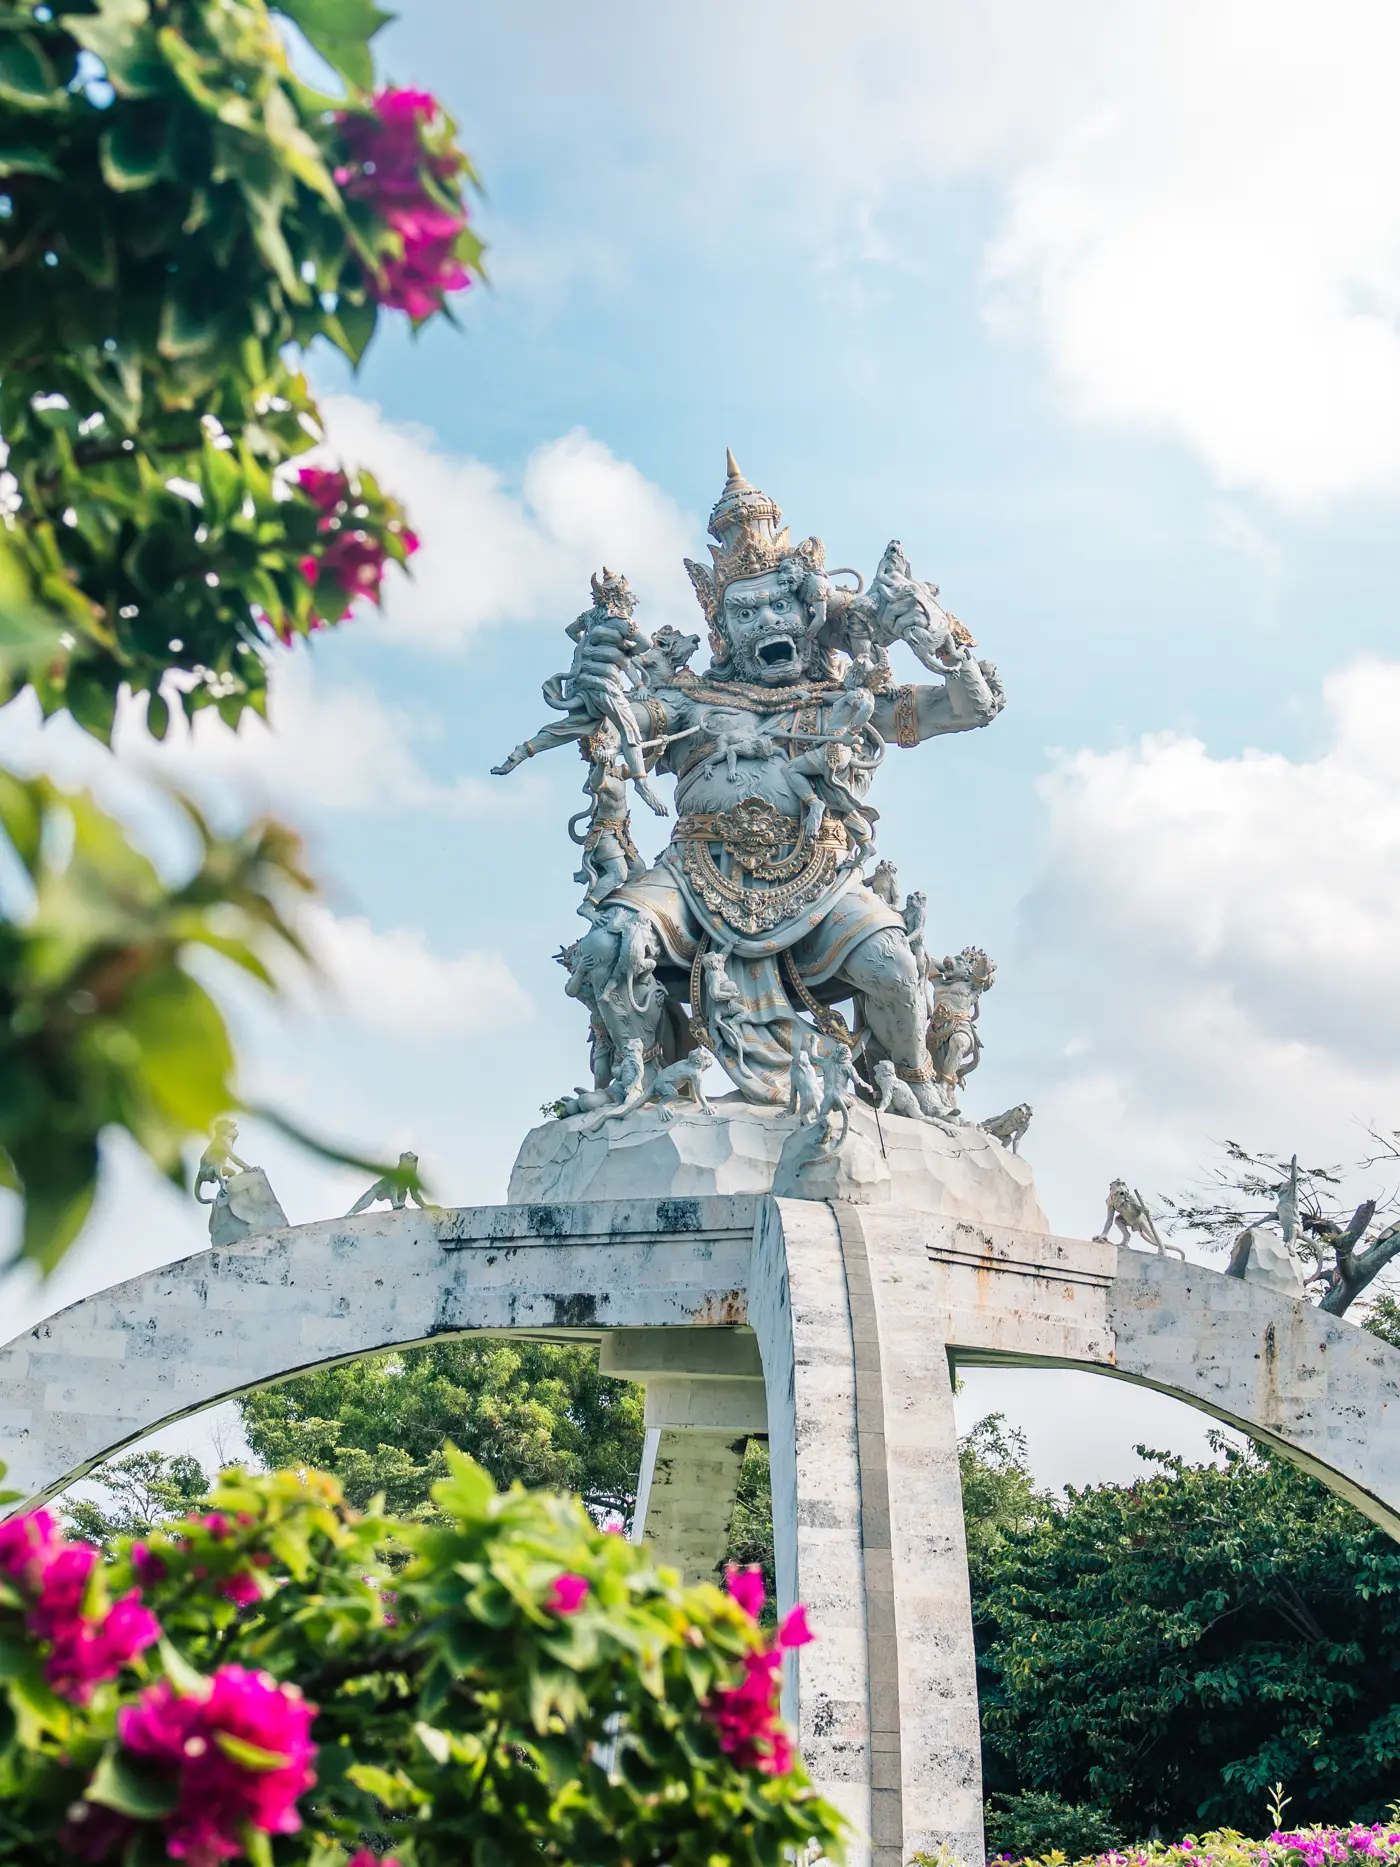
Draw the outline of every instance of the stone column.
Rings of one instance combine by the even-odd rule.
[[[715,1579],[726,1548],[747,1438],[767,1431],[765,1392],[756,1340],[748,1329],[678,1329],[613,1331],[600,1344],[600,1372],[646,1384],[645,1437],[632,1539],[654,1546],[658,1557],[679,1567],[687,1583]]]
[[[750,1278],[750,1317],[762,1347],[767,1379],[780,1607],[805,1600],[820,1638],[800,1653],[792,1684],[802,1755],[820,1788],[869,1840],[855,1849],[852,1867],[903,1867],[914,1851],[947,1842],[969,1867],[982,1862],[980,1745],[970,1607],[944,1306],[907,1248],[925,1228],[914,1215],[893,1233],[866,1227],[860,1207],[775,1199],[760,1215]]]

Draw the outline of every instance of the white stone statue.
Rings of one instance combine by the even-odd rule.
[[[949,1120],[933,1116],[926,1113],[907,1084],[899,1079],[891,1062],[887,1059],[881,1059],[873,1065],[873,1077],[878,1094],[877,1109],[880,1114],[888,1112],[902,1117],[930,1122],[950,1133],[955,1132],[954,1124]]]
[[[570,671],[550,677],[542,689],[547,704],[566,714],[562,721],[548,723],[531,738],[521,743],[492,773],[503,776],[540,752],[593,734],[600,721],[609,721],[617,732],[627,773],[641,797],[658,816],[667,816],[667,808],[647,783],[641,731],[629,697],[628,664],[646,648],[632,614],[637,602],[625,578],[604,568],[591,579],[593,606],[568,625],[565,632],[576,645]]]
[[[897,907],[899,902],[899,886],[898,871],[895,864],[886,859],[881,859],[868,881],[867,885],[874,894],[892,908]]]
[[[698,1045],[683,1057],[658,1072],[653,1081],[646,1099],[647,1104],[658,1104],[661,1120],[670,1121],[682,1103],[688,1103],[709,1117],[713,1112],[701,1086],[701,1077],[715,1061],[714,1055],[706,1046]]]
[[[210,1207],[209,1234],[213,1246],[233,1245],[248,1236],[288,1225],[287,1217],[270,1186],[264,1169],[243,1162],[233,1150],[239,1131],[233,1119],[224,1118],[217,1121],[197,1168],[194,1192],[196,1200]],[[205,1185],[215,1186],[213,1198],[204,1198]]]
[[[418,1158],[416,1152],[405,1150],[400,1153],[397,1169],[379,1178],[352,1206],[346,1216],[357,1216],[379,1201],[387,1201],[395,1211],[403,1210],[408,1199],[421,1210],[427,1210],[428,1206],[421,1196],[416,1185]]]
[[[599,905],[619,886],[645,869],[631,836],[627,796],[628,768],[617,756],[620,741],[612,724],[605,721],[591,737],[579,741],[580,749],[590,768],[584,787],[590,805],[570,819],[567,827],[570,838],[582,846],[582,866],[573,879],[586,887],[585,899],[578,911],[587,919],[596,919]],[[576,827],[586,821],[587,827],[581,835]]]
[[[792,541],[774,501],[744,480],[731,456],[725,488],[710,517],[711,562],[687,566],[709,627],[711,664],[697,674],[689,665],[689,638],[640,637],[625,580],[610,572],[594,582],[594,607],[574,624],[575,664],[546,686],[546,698],[566,717],[525,742],[498,770],[611,723],[628,781],[637,789],[646,764],[676,781],[675,830],[659,860],[604,889],[589,879],[593,925],[567,952],[568,992],[589,1010],[595,1086],[612,1104],[581,1113],[590,1124],[641,1104],[653,1079],[707,1033],[720,1065],[745,1101],[780,1108],[788,1101],[797,1031],[839,1028],[833,1004],[853,999],[849,1028],[865,1032],[870,1060],[888,1059],[925,1114],[943,1117],[946,1105],[928,1049],[921,974],[896,892],[867,887],[862,873],[877,816],[867,800],[886,748],[915,749],[942,735],[985,727],[1004,705],[994,667],[976,660],[954,627],[952,648],[941,640],[936,591],[916,581],[895,546],[868,593],[827,572],[820,540]],[[885,649],[904,640],[934,663],[922,685],[899,686]],[[706,953],[725,954],[722,1016],[704,1002]],[[629,1076],[641,1057],[641,1091]]]
[[[742,1067],[744,1058],[745,1028],[759,1025],[760,1021],[746,1003],[742,991],[728,976],[726,951],[704,953],[701,962],[702,986],[702,1006],[710,1029],[722,1044],[731,1050]]]
[[[1294,1154],[1287,1178],[1273,1189],[1276,1201],[1273,1215],[1242,1230],[1234,1240],[1226,1274],[1265,1286],[1279,1294],[1302,1300],[1306,1294],[1306,1283],[1294,1251],[1300,1228],[1301,1209],[1298,1160]]]
[[[790,1058],[788,1112],[797,1115],[803,1125],[818,1121],[823,1087],[812,1061],[812,1046],[815,1041],[815,1034],[804,1031],[797,1032]]]
[[[933,989],[933,1003],[928,1032],[928,1051],[936,1076],[944,1084],[954,1104],[967,1076],[976,1068],[981,1052],[980,1038],[976,1028],[982,995],[994,985],[996,966],[980,948],[970,947],[929,966]]]
[[[1012,1153],[1019,1153],[1019,1141],[1025,1137],[1032,1119],[1033,1111],[1030,1105],[1024,1102],[1016,1105],[999,1115],[977,1124],[982,1130],[1008,1147]]]
[[[1177,1247],[1164,1245],[1143,1196],[1120,1178],[1114,1178],[1109,1187],[1104,1225],[1096,1241],[1129,1245],[1133,1236],[1140,1236],[1154,1247],[1158,1255],[1173,1254],[1184,1260],[1186,1254]],[[1109,1235],[1116,1229],[1120,1235],[1116,1240]]]

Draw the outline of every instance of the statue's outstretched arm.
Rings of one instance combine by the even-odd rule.
[[[1002,709],[1006,699],[994,664],[979,662],[966,652],[957,666],[950,670],[945,684],[890,688],[879,694],[872,722],[884,738],[909,747],[933,737],[986,726]]]

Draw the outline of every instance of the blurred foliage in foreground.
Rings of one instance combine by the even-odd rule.
[[[65,711],[87,732],[109,741],[123,694],[133,730],[164,738],[173,704],[190,717],[212,707],[229,726],[265,707],[269,664],[290,643],[343,620],[361,598],[378,602],[387,565],[405,566],[418,543],[397,503],[361,468],[305,458],[326,439],[300,361],[318,341],[358,364],[383,314],[404,313],[417,330],[479,273],[481,251],[463,198],[474,177],[450,122],[430,93],[377,85],[370,42],[389,17],[366,0],[284,0],[275,11],[298,26],[344,84],[340,96],[323,95],[296,76],[276,13],[256,0],[0,0],[0,703],[27,689],[46,716]],[[20,1256],[49,1271],[74,1240],[95,1197],[101,1131],[125,1127],[161,1171],[178,1182],[182,1149],[239,1102],[227,1026],[185,962],[201,946],[270,984],[269,949],[298,947],[287,910],[307,885],[295,837],[271,822],[220,839],[183,803],[199,856],[182,882],[169,885],[94,802],[0,772],[0,1181],[24,1199]]]
[[[66,1542],[44,1511],[0,1524],[0,1857],[28,1863],[66,1857],[144,1867],[171,1855],[204,1865],[245,1857],[257,1867],[369,1867],[383,1854],[409,1867],[624,1861],[635,1867],[777,1867],[812,1847],[840,1859],[843,1822],[812,1790],[776,1715],[782,1651],[810,1637],[800,1610],[771,1636],[756,1625],[752,1586],[688,1588],[622,1537],[599,1532],[576,1499],[497,1489],[479,1465],[450,1451],[431,1525],[350,1510],[326,1474],[224,1475],[206,1505],[135,1542],[125,1538],[105,1565],[91,1547]]]

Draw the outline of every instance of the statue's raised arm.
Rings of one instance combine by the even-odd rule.
[[[704,1044],[748,1101],[786,1105],[796,1050],[813,1042],[846,1044],[875,1101],[892,1073],[927,1120],[956,1120],[961,1070],[939,1069],[930,1053],[927,957],[919,937],[922,916],[885,899],[865,882],[879,815],[868,798],[888,745],[912,747],[939,735],[987,725],[1004,703],[995,667],[976,658],[970,632],[941,606],[936,585],[916,580],[898,542],[888,546],[868,590],[856,572],[828,571],[820,539],[791,540],[775,501],[745,480],[730,454],[725,487],[709,518],[710,562],[685,565],[707,621],[712,661],[698,673],[687,666],[696,640],[662,629],[649,645],[635,628],[631,590],[609,573],[594,581],[594,605],[569,631],[577,645],[571,670],[545,684],[545,700],[564,716],[518,747],[501,771],[551,746],[578,739],[592,761],[584,840],[587,932],[559,956],[569,972],[568,994],[589,1008],[595,1088],[574,1098],[589,1120],[615,1121],[648,1104],[658,1073]],[[669,846],[648,866],[631,844],[621,798],[647,768],[674,778],[676,823]],[[905,644],[930,678],[900,686],[888,651]]]

